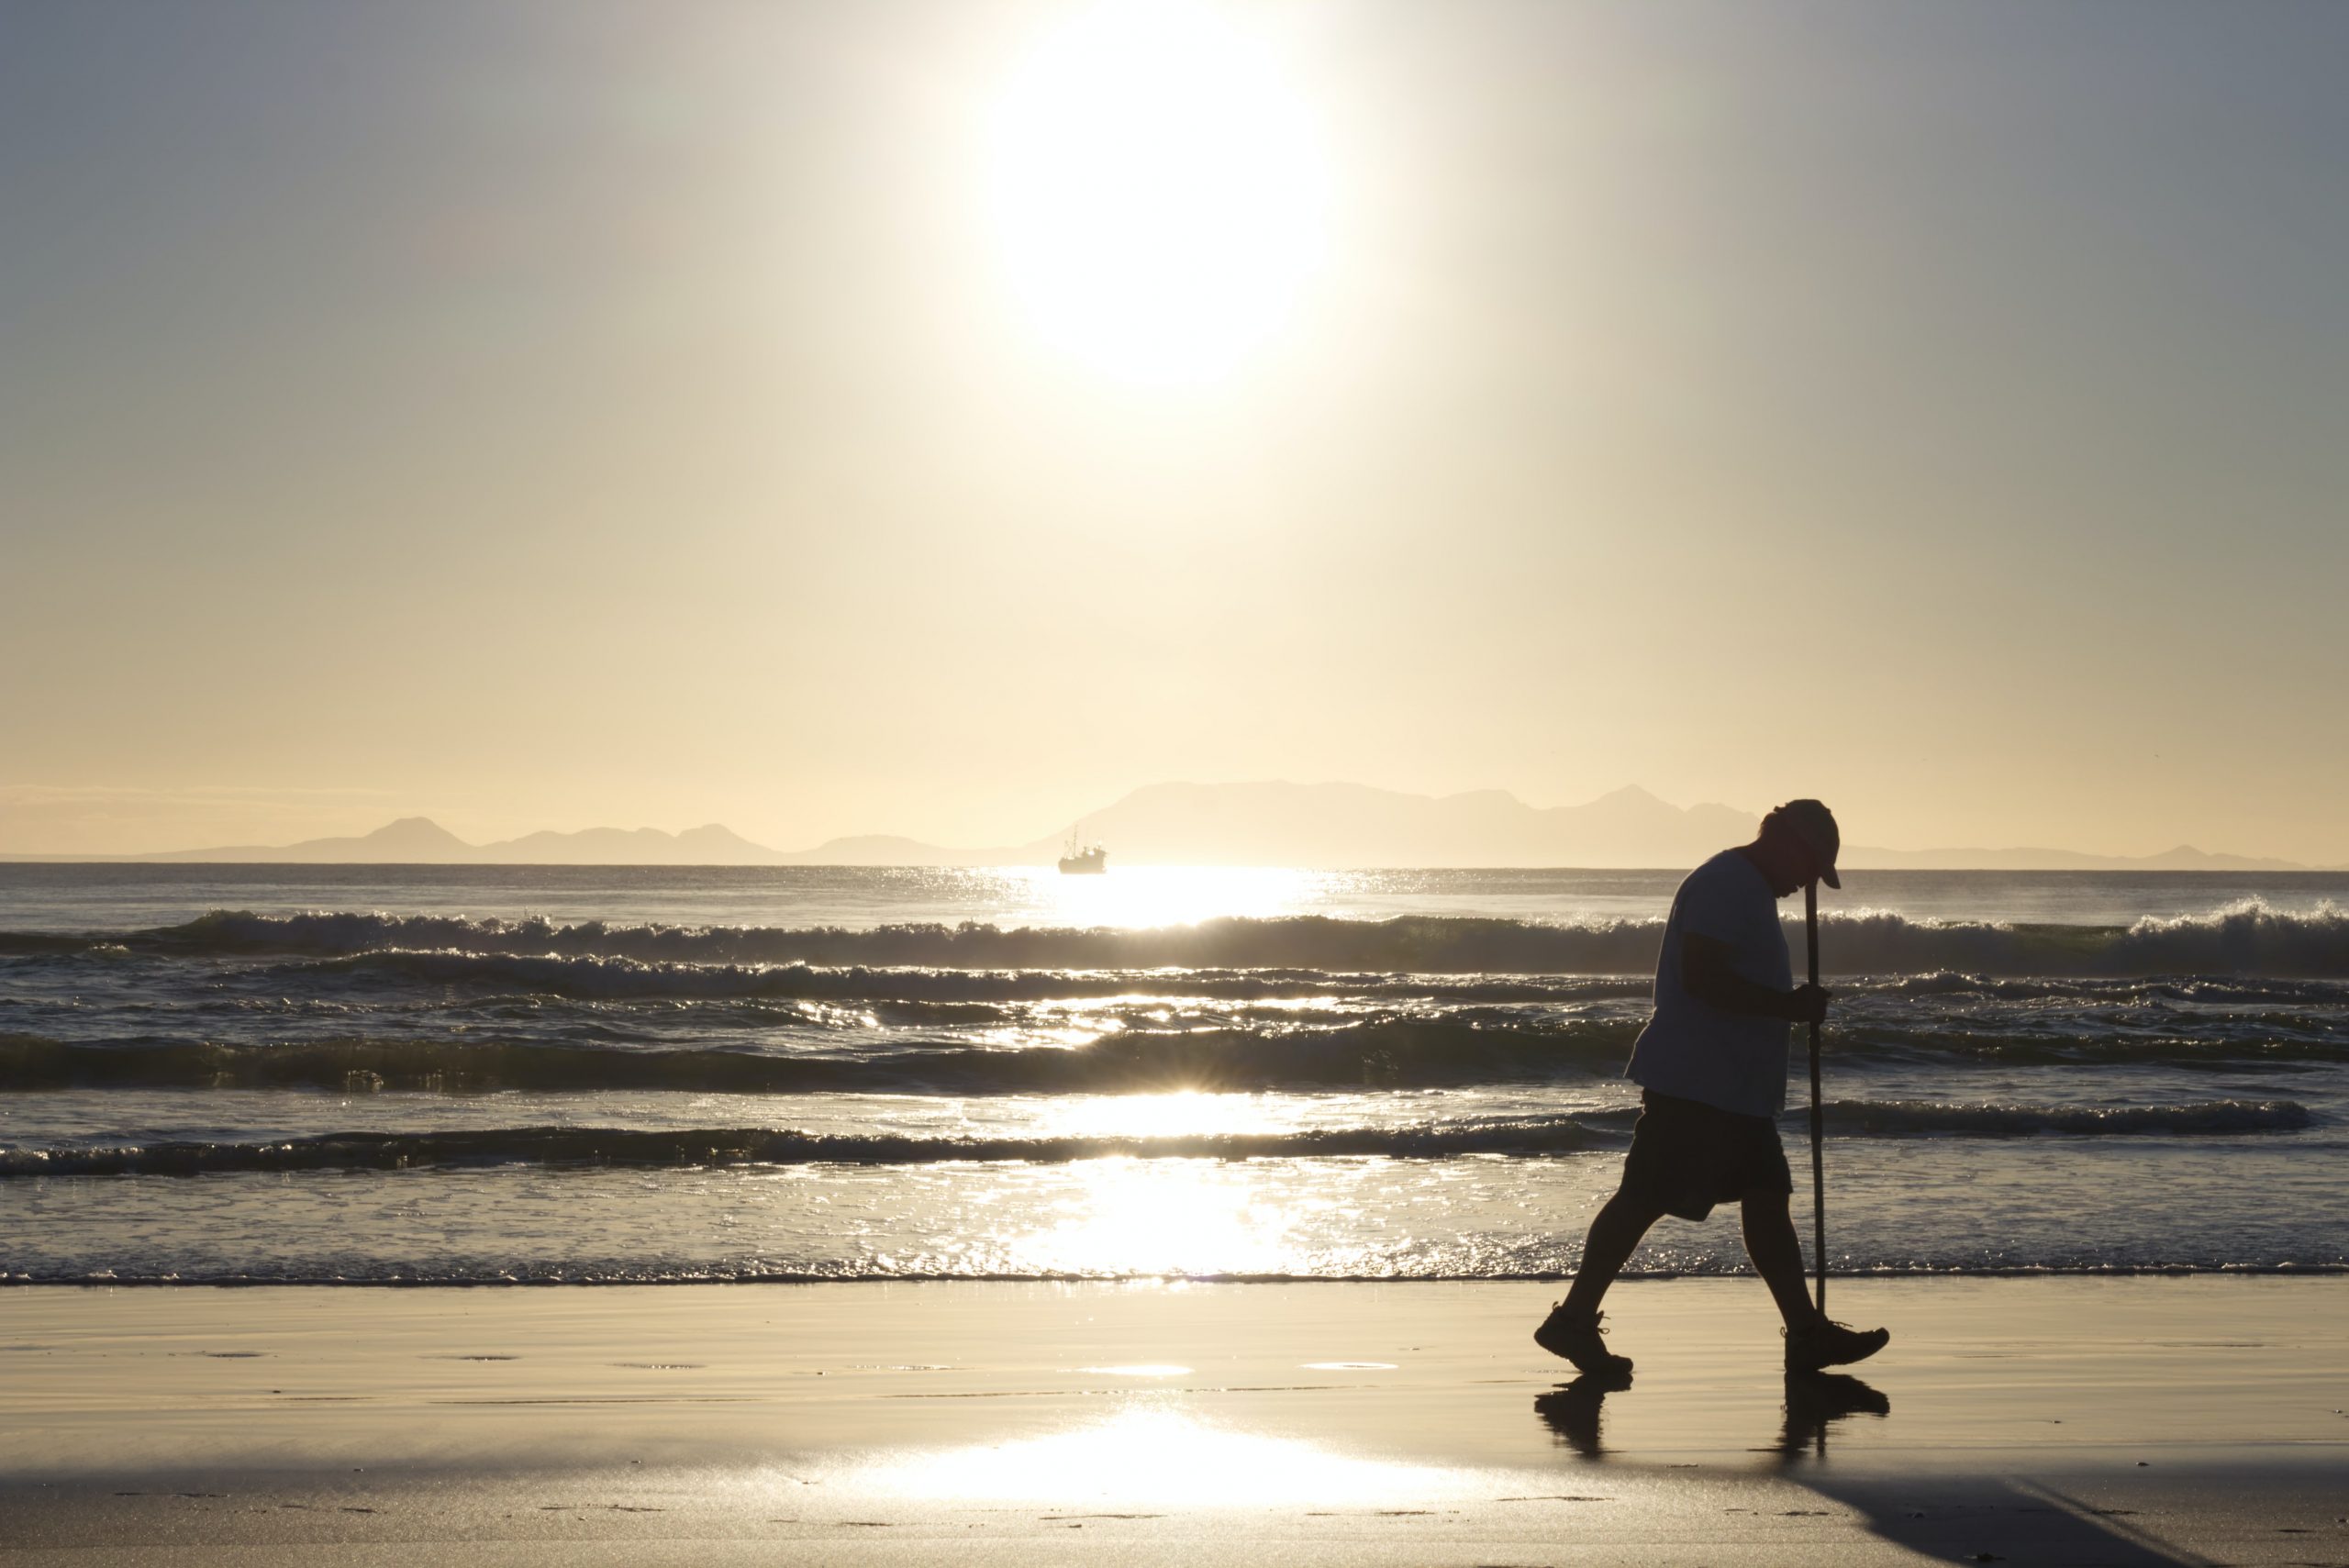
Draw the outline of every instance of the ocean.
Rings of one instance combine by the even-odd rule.
[[[1018,869],[340,867],[0,863],[0,1279],[10,1282],[574,1283],[912,1278],[1548,1279],[1571,1272],[1589,1215],[1613,1188],[1637,1105],[1622,1076],[1676,872],[1114,869],[1098,878]],[[1822,967],[1839,997],[1825,1035],[1830,1252],[1844,1273],[2343,1270],[2349,1253],[2349,874],[1855,873],[1822,898]],[[1733,1213],[1664,1224],[1631,1264],[1634,1274],[1742,1272]],[[1799,1031],[1785,1130],[1808,1239],[1807,1095]],[[1800,972],[1799,899],[1784,905]]]

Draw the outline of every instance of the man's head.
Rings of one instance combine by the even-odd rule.
[[[1840,829],[1831,811],[1819,800],[1803,798],[1777,806],[1765,817],[1755,845],[1755,860],[1780,897],[1820,879],[1831,888],[1841,888],[1834,865],[1840,851]]]

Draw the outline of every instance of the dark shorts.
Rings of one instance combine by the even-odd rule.
[[[1677,1218],[1704,1220],[1717,1204],[1735,1201],[1754,1191],[1791,1194],[1791,1175],[1774,1121],[1770,1118],[1742,1115],[1651,1090],[1642,1092],[1642,1108],[1621,1177],[1620,1190]]]

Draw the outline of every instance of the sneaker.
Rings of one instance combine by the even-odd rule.
[[[1828,1366],[1859,1362],[1881,1351],[1889,1341],[1889,1330],[1882,1328],[1862,1331],[1823,1318],[1799,1330],[1782,1330],[1786,1336],[1785,1366],[1789,1373],[1815,1373]]]
[[[1533,1336],[1536,1343],[1552,1353],[1569,1361],[1585,1373],[1616,1376],[1631,1372],[1631,1359],[1610,1352],[1601,1341],[1607,1330],[1602,1327],[1604,1313],[1594,1313],[1586,1318],[1570,1316],[1563,1302],[1555,1306]]]

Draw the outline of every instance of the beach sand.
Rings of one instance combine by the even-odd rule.
[[[1639,1362],[1631,1388],[1599,1395],[1529,1342],[1553,1289],[1520,1284],[1065,1284],[936,1283],[562,1288],[0,1289],[0,1551],[8,1563],[1229,1562],[1366,1563],[2349,1562],[2349,1278],[2201,1277],[1836,1281],[1836,1316],[1896,1331],[1861,1384],[1788,1389],[1765,1294],[1751,1280],[1627,1281],[1609,1301],[1614,1344]]]

